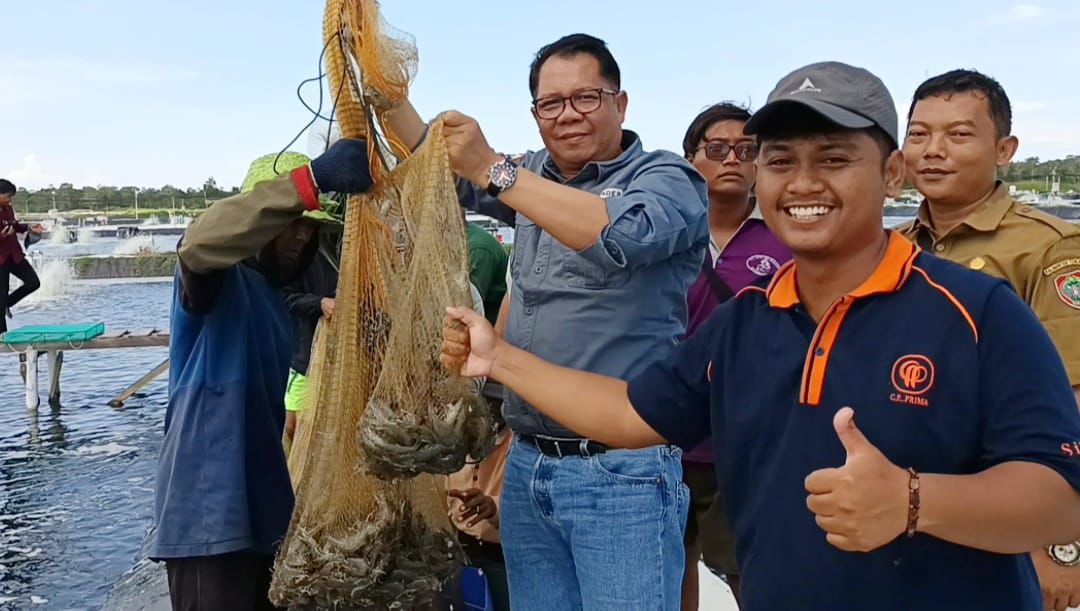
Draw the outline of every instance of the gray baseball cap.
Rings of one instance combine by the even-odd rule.
[[[882,130],[892,139],[894,144],[898,144],[898,119],[896,109],[889,91],[878,77],[864,69],[837,62],[821,62],[799,68],[781,79],[768,97],[766,104],[755,113],[746,124],[744,130],[748,135],[757,133],[763,124],[770,122],[797,104],[811,109],[829,121],[843,127],[855,129],[862,129],[876,126]]]

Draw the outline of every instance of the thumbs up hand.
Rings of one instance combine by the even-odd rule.
[[[848,406],[839,410],[834,417],[834,428],[847,454],[846,461],[842,467],[819,469],[806,477],[805,486],[808,493],[807,506],[815,515],[816,524],[826,532],[827,542],[844,551],[871,551],[889,543],[906,530],[908,509],[908,472],[890,462],[862,433],[854,423],[854,411]]]

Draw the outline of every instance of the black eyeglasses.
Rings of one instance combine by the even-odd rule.
[[[603,94],[615,95],[619,92],[601,88],[580,90],[568,97],[550,96],[533,100],[533,110],[539,118],[548,120],[558,118],[564,111],[567,99],[575,111],[581,114],[587,114],[595,111],[601,107]]]
[[[727,159],[729,152],[734,151],[737,159],[743,161],[751,161],[755,160],[758,154],[758,147],[756,143],[750,142],[742,142],[732,145],[726,142],[717,140],[712,140],[697,148],[694,152],[704,149],[706,158],[717,161],[723,161]]]

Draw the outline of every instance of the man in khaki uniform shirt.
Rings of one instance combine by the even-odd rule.
[[[1017,138],[1011,135],[1011,111],[1008,98],[998,82],[976,71],[956,70],[927,80],[916,90],[909,114],[909,126],[903,146],[907,178],[925,197],[916,219],[897,228],[907,237],[935,255],[1007,280],[1041,320],[1061,356],[1080,405],[1080,227],[1011,199],[1005,185],[996,179],[997,168],[1007,166],[1018,146]],[[1080,605],[1080,565],[1071,562],[1070,552],[1077,552],[1080,561],[1080,544],[1071,543],[1046,550],[1036,550],[1032,556],[1040,578],[1047,610]]]

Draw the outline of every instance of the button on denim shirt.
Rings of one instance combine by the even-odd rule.
[[[708,242],[707,185],[701,175],[682,157],[667,151],[645,152],[636,133],[623,131],[622,152],[615,160],[588,163],[574,179],[564,179],[545,150],[527,153],[518,165],[547,179],[600,196],[605,202],[610,221],[593,244],[578,252],[562,244],[528,218],[487,195],[485,191],[462,181],[458,190],[462,205],[516,226],[510,268],[513,281],[509,316],[505,331],[507,342],[555,364],[625,379],[632,378],[652,362],[665,356],[684,334],[687,321],[687,291],[700,270]],[[508,390],[502,413],[514,433],[572,437],[580,436],[546,417]]]

